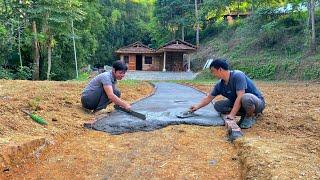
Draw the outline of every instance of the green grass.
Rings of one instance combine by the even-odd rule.
[[[119,81],[119,83],[129,86],[136,86],[137,85],[142,81],[138,80],[123,80]]]
[[[84,72],[80,73],[78,78],[74,79],[74,81],[85,81],[89,79],[90,75],[91,74],[87,72]]]

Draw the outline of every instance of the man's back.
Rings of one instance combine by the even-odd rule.
[[[113,85],[117,82],[116,81],[113,76],[111,71],[109,72],[105,72],[98,75],[92,79],[84,89],[82,94],[87,94],[95,90],[101,88],[102,90],[103,86],[104,85],[110,85],[115,86]]]

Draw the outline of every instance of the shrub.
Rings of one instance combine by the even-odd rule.
[[[1,67],[0,68],[0,79],[13,79],[13,74],[8,70]]]
[[[195,79],[198,80],[206,80],[213,79],[213,77],[211,73],[209,68],[207,69],[205,69],[200,72],[196,77]]]
[[[33,73],[32,69],[26,66],[22,66],[22,68],[19,68],[17,72],[14,77],[15,77],[15,79],[27,80],[31,80],[32,78],[32,73]]]

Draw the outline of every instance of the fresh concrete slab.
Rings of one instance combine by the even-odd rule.
[[[151,131],[157,129],[163,128],[170,125],[176,125],[183,124],[207,126],[224,126],[224,121],[215,110],[212,104],[207,105],[206,107],[202,108],[195,112],[196,116],[185,118],[179,118],[176,116],[188,110],[190,106],[200,101],[205,95],[201,92],[190,87],[174,83],[163,82],[159,82],[155,83],[156,91],[154,95],[137,102],[132,105],[132,110],[142,113],[146,115],[146,120],[142,120],[122,111],[117,110],[111,113],[110,116],[105,117],[95,122],[91,127],[96,130],[103,131],[113,134],[119,134],[140,131]]]

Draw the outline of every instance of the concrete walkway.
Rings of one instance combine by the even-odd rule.
[[[142,120],[132,116],[124,112],[117,110],[111,113],[110,116],[103,118],[93,123],[92,128],[100,131],[104,131],[113,134],[120,134],[129,132],[144,131],[150,131],[172,125],[184,124],[208,126],[214,126],[225,125],[223,120],[214,109],[213,104],[211,104],[197,111],[196,112],[197,116],[182,119],[177,117],[177,115],[181,115],[181,112],[187,111],[191,105],[199,102],[205,95],[201,92],[187,86],[180,85],[175,83],[160,82],[155,84],[156,88],[155,94],[132,105],[132,109],[141,113],[146,114],[147,120]]]
[[[191,80],[195,78],[197,74],[198,73],[188,72],[170,72],[152,71],[128,71],[126,74],[125,79],[136,80]]]

